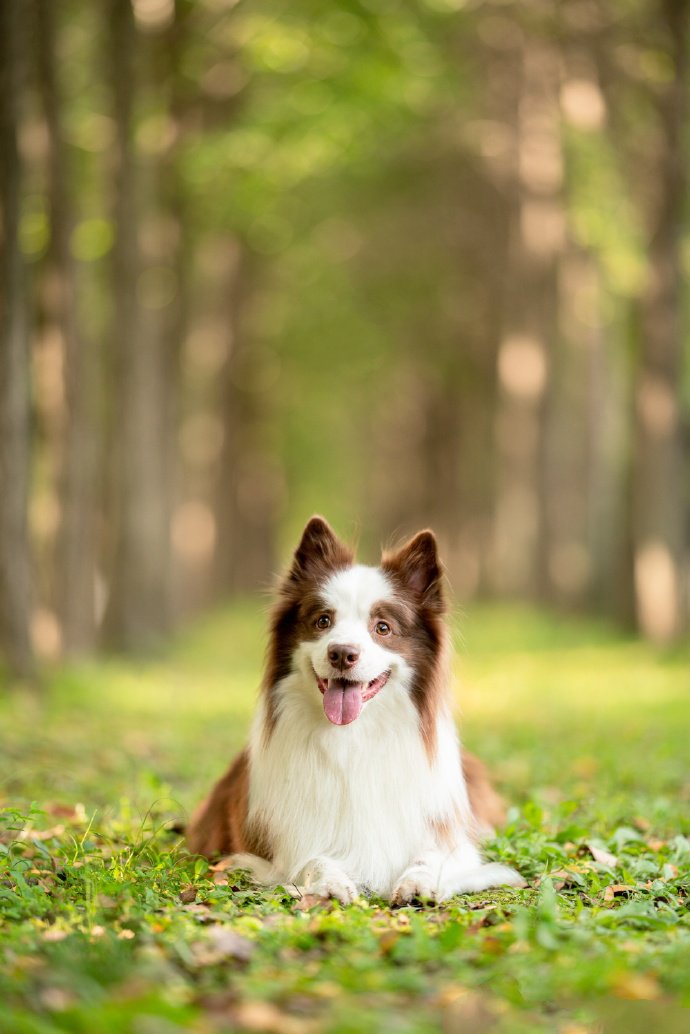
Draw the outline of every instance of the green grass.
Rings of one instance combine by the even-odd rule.
[[[505,608],[471,611],[463,619],[458,664],[463,740],[487,760],[511,806],[509,825],[488,848],[489,855],[517,865],[531,883],[527,889],[468,895],[436,908],[391,910],[379,901],[362,901],[346,909],[332,902],[306,912],[283,890],[265,893],[186,854],[176,829],[246,737],[261,670],[262,616],[254,605],[215,615],[154,663],[108,662],[54,671],[44,699],[9,695],[0,701],[0,971],[0,1031],[159,1034],[183,1031],[355,1032],[360,1031],[612,1031],[687,1030],[690,999],[690,773],[690,652],[661,655],[604,627]]]

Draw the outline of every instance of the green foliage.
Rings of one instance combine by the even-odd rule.
[[[382,901],[359,901],[351,907],[295,901],[288,888],[267,892],[185,853],[177,826],[245,737],[259,677],[261,632],[252,607],[214,616],[181,643],[168,658],[144,665],[114,662],[57,672],[44,706],[23,698],[2,701],[2,784],[6,801],[0,816],[0,1027],[4,1032],[232,1030],[317,1031],[476,1029],[488,1024],[501,1031],[563,1031],[601,1019],[607,1030],[633,1031],[641,1001],[656,1029],[675,1031],[690,988],[690,829],[687,812],[687,654],[658,655],[636,642],[616,638],[603,626],[569,623],[507,608],[466,615],[462,663],[464,740],[488,760],[511,804],[509,824],[488,847],[489,856],[519,866],[530,886],[465,896],[434,908],[390,910]]]

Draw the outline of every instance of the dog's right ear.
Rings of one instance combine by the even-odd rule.
[[[350,565],[354,559],[353,551],[341,541],[324,518],[315,515],[308,521],[294,555],[286,581],[288,586],[295,586]]]

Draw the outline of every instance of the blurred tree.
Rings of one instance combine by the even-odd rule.
[[[687,119],[690,58],[690,6],[686,0],[661,0],[651,9],[661,34],[660,44],[668,70],[653,99],[658,124],[650,187],[649,240],[646,276],[641,297],[640,354],[635,387],[636,416],[634,521],[636,602],[639,625],[645,635],[661,643],[671,641],[687,630],[688,606],[688,455],[683,417],[683,372],[684,354],[683,281],[681,244],[688,197]]]
[[[280,479],[276,477],[276,461],[269,453],[266,429],[270,417],[266,410],[265,378],[271,376],[270,366],[272,359],[252,336],[249,324],[251,307],[256,288],[254,277],[257,260],[244,241],[237,241],[233,250],[234,260],[229,271],[230,283],[224,294],[228,340],[227,354],[221,373],[218,403],[223,430],[215,503],[217,538],[214,562],[214,587],[217,594],[224,597],[255,591],[258,586],[267,586],[276,564],[275,548]]]
[[[499,391],[496,421],[498,464],[496,500],[495,551],[493,567],[495,585],[501,593],[536,599],[549,596],[549,530],[545,479],[546,407],[556,359],[558,270],[564,247],[563,174],[559,119],[560,53],[544,30],[528,35],[521,33],[520,54],[515,86],[515,114],[509,119],[514,128],[510,276],[503,299],[503,326],[497,360]]]
[[[70,244],[75,224],[70,185],[73,181],[65,138],[63,97],[56,64],[58,49],[58,10],[51,0],[35,0],[33,25],[37,48],[38,81],[48,143],[47,194],[49,217],[49,242],[45,260],[47,285],[43,295],[48,318],[60,337],[63,356],[65,415],[63,439],[59,448],[61,470],[59,492],[60,514],[56,560],[56,608],[61,627],[63,648],[67,654],[88,652],[96,645],[96,583],[102,452],[101,416],[103,389],[101,381],[99,350],[94,340],[87,340],[78,314],[76,265]]]
[[[105,618],[105,640],[115,648],[135,650],[151,648],[169,631],[171,620],[170,530],[175,470],[170,450],[176,439],[176,404],[179,342],[184,324],[180,296],[184,286],[180,283],[182,243],[170,149],[180,129],[170,108],[171,74],[154,63],[150,40],[144,41],[135,21],[131,0],[105,0],[104,15],[108,32],[108,70],[116,137],[113,176],[113,220],[116,234],[113,256],[113,319],[110,344],[113,375],[110,428],[110,444],[114,460],[111,487],[112,542],[109,569],[109,594]],[[154,110],[136,138],[138,106],[146,96]],[[174,61],[181,43],[177,37],[166,41]],[[152,65],[158,74],[152,99],[149,75]],[[137,144],[143,134],[148,139],[146,160]],[[172,21],[176,34],[182,31],[176,20],[179,8],[172,6]]]
[[[19,224],[22,208],[22,170],[18,144],[25,84],[23,80],[28,38],[24,6],[11,0],[0,0],[0,411],[0,650],[13,675],[23,678],[33,678],[35,669],[30,630],[32,599],[32,567],[27,525],[27,509],[30,473],[29,335],[26,272],[19,237]]]

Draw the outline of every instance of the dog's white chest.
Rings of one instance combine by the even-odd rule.
[[[366,714],[350,727],[329,726],[318,713],[303,707],[299,698],[287,702],[267,744],[256,735],[252,744],[250,816],[258,818],[270,831],[275,867],[290,879],[314,856],[325,855],[339,862],[357,883],[381,894],[388,893],[404,868],[427,846],[431,821],[452,812],[458,769],[457,747],[451,734],[449,771],[443,763],[430,766],[419,731],[414,710],[406,694],[390,694],[368,706]]]

